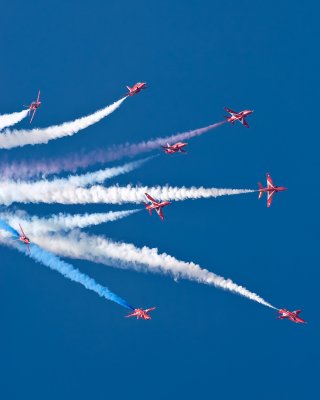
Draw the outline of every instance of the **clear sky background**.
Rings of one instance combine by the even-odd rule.
[[[128,141],[133,142],[205,126],[223,119],[225,105],[237,110],[253,108],[256,112],[248,118],[250,129],[228,125],[189,141],[188,155],[160,156],[143,168],[113,181],[122,184],[162,184],[256,189],[258,180],[264,181],[266,171],[271,173],[276,184],[287,186],[289,190],[276,196],[270,209],[254,194],[175,203],[165,210],[165,223],[143,212],[123,220],[87,230],[121,241],[157,248],[185,261],[193,261],[256,292],[277,307],[302,308],[307,326],[277,320],[273,310],[228,292],[186,281],[175,282],[169,277],[118,270],[87,262],[71,261],[74,265],[137,306],[158,306],[149,322],[124,319],[127,310],[105,300],[12,250],[1,247],[0,287],[1,345],[0,370],[0,397],[4,399],[161,399],[165,398],[274,399],[316,399],[318,391],[319,359],[319,185],[319,128],[318,115],[319,71],[317,19],[320,7],[316,2],[278,1],[107,1],[12,1],[2,4],[0,29],[1,59],[0,68],[1,84],[0,113],[19,111],[22,105],[33,100],[41,87],[43,103],[35,119],[35,125],[44,127],[85,115],[113,102],[125,93],[125,86],[147,80],[150,88],[137,96],[129,99],[110,117],[71,138],[65,138],[43,145],[0,152],[9,159],[51,157],[82,149],[88,150]],[[60,211],[77,212],[125,209],[129,207],[89,206],[15,205],[33,214],[44,215]],[[28,127],[27,119],[18,126]]]

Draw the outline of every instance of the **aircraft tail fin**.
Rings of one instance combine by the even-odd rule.
[[[264,189],[263,188],[263,185],[259,182],[258,181],[259,191],[260,189],[259,194],[259,199],[261,199],[263,195],[264,192],[260,190]]]
[[[130,86],[126,86],[126,87],[130,92],[131,90]]]
[[[147,212],[148,211],[151,216],[152,214],[152,209],[148,208],[149,204],[144,202],[143,203],[143,204],[146,208]]]

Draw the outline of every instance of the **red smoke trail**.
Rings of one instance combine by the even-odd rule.
[[[157,149],[163,144],[186,140],[199,136],[223,125],[227,121],[223,121],[205,127],[165,137],[161,137],[142,142],[135,144],[126,143],[121,145],[115,145],[105,149],[94,150],[87,153],[84,151],[53,159],[44,159],[36,161],[28,161],[24,160],[12,163],[4,162],[0,164],[1,174],[3,179],[19,178],[22,179],[34,177],[41,175],[48,175],[67,171],[74,172],[79,169],[83,169],[94,164],[102,164],[108,162],[115,161],[125,157],[131,157]]]

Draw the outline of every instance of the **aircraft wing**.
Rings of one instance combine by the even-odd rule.
[[[125,316],[127,318],[128,318],[132,317],[137,316],[138,313],[136,312],[134,312],[130,314]]]
[[[231,114],[238,114],[236,112],[231,109],[227,107],[224,107],[225,110]]]
[[[151,216],[152,214],[152,207],[151,209],[152,205],[151,207],[148,203],[143,202],[142,204],[144,205],[146,209],[149,213]]]
[[[273,192],[268,192],[267,207],[270,207],[273,199],[273,197],[276,192],[277,191],[271,191]]]
[[[151,201],[152,203],[156,203],[158,202],[147,193],[145,193],[145,195],[149,201]]]
[[[27,243],[28,250],[30,255],[31,255],[30,245],[28,244]]]
[[[143,311],[147,312],[146,313],[150,312],[156,309],[156,307],[151,307],[153,308],[149,308]]]
[[[30,122],[31,123],[33,119],[37,109],[34,109],[32,115]]]
[[[296,315],[299,315],[300,314],[302,310],[301,309],[299,310],[294,311],[292,312]]]
[[[240,121],[246,128],[249,128],[249,125],[245,119],[246,118],[241,118]]]
[[[20,224],[19,225],[20,229],[24,237],[25,236],[26,236]]]
[[[38,92],[37,102],[39,102],[40,98],[40,89]]]
[[[268,172],[266,177],[267,181],[267,187],[270,188],[270,187],[272,188],[276,187],[275,186],[269,173]]]
[[[163,211],[161,207],[157,208],[156,207],[156,211],[159,216],[161,220],[165,220],[164,219]]]

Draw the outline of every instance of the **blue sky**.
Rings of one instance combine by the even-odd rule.
[[[270,172],[276,184],[287,186],[289,190],[276,196],[270,210],[254,194],[205,200],[178,202],[167,208],[165,223],[144,213],[88,230],[121,241],[153,247],[186,261],[193,261],[256,292],[277,307],[301,308],[308,324],[304,326],[276,320],[273,311],[239,296],[187,281],[174,282],[171,278],[114,269],[81,261],[72,261],[73,264],[135,305],[158,307],[151,322],[133,321],[122,318],[126,311],[7,248],[1,248],[0,303],[1,327],[0,394],[3,399],[84,399],[129,398],[138,399],[186,398],[295,399],[316,397],[319,362],[319,323],[318,296],[319,267],[318,158],[319,140],[317,113],[319,59],[316,55],[318,36],[315,17],[320,9],[316,3],[312,9],[295,2],[263,2],[163,1],[39,1],[23,2],[14,0],[3,4],[0,31],[2,58],[0,66],[1,86],[0,113],[16,111],[36,96],[38,88],[42,90],[43,104],[36,117],[35,125],[47,126],[85,115],[113,102],[124,93],[126,85],[145,80],[151,87],[140,95],[128,100],[110,117],[71,138],[63,138],[47,145],[4,151],[0,155],[9,159],[51,157],[82,149],[87,150],[128,141],[133,142],[208,125],[222,119],[225,105],[235,109],[253,108],[256,112],[248,118],[250,129],[227,125],[189,142],[188,156],[159,157],[143,168],[116,180],[119,184],[132,183],[241,188],[252,188]],[[60,211],[77,212],[103,211],[122,207],[30,205],[19,207],[39,216]]]

